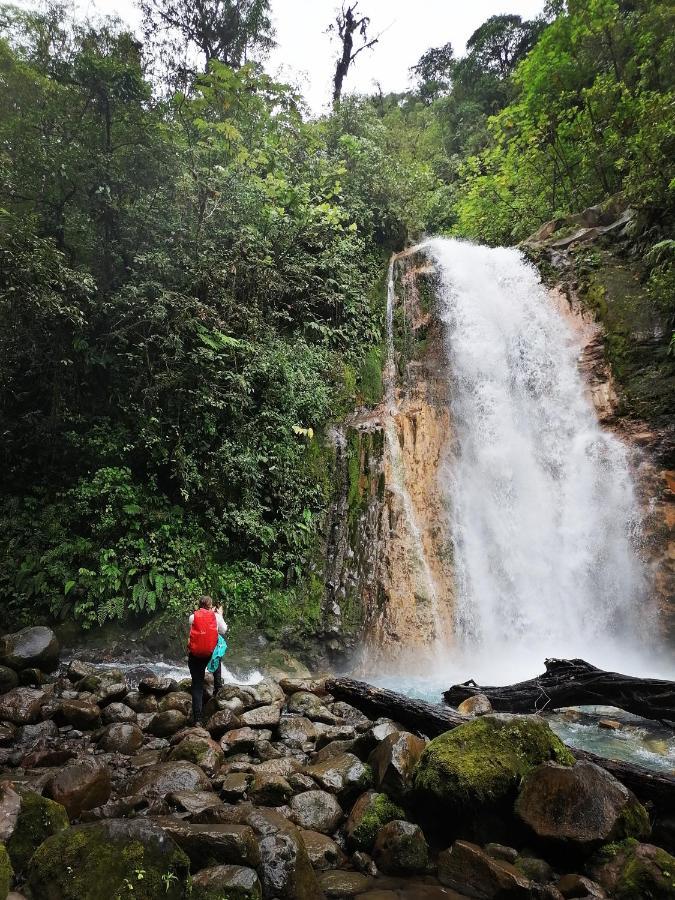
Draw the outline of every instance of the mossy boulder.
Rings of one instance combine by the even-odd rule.
[[[374,844],[377,834],[381,827],[392,821],[406,818],[404,811],[385,794],[372,791],[368,791],[361,796],[354,805],[350,814],[346,828],[346,834],[350,846],[357,850],[370,852]]]
[[[4,844],[0,844],[0,896],[1,900],[5,900],[10,890],[14,873],[12,867],[8,852]]]
[[[137,900],[154,900],[159,897],[169,900],[184,900],[190,893],[189,858],[163,830],[144,820],[111,820],[97,824],[72,827],[49,838],[35,852],[28,869],[28,879],[32,900],[100,900],[102,894],[111,898],[133,898]]]
[[[653,845],[640,843],[632,838],[619,843],[606,845],[596,856],[589,867],[589,875],[601,885],[614,900],[675,900],[675,858],[664,850]]]
[[[541,763],[551,761],[570,766],[574,764],[574,757],[543,719],[533,716],[490,715],[473,720],[439,736],[430,742],[424,750],[415,770],[413,780],[415,792],[419,800],[459,809],[475,811],[512,800],[522,779]]]
[[[20,810],[13,833],[7,843],[7,848],[14,870],[20,873],[25,871],[36,849],[48,838],[68,828],[69,824],[68,814],[61,804],[32,792],[22,794]]]

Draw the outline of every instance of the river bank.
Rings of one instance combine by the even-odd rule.
[[[161,677],[140,666],[113,666],[60,658],[58,643],[50,629],[36,628],[2,638],[3,692],[0,696],[0,816],[3,900],[12,885],[32,900],[90,900],[101,897],[101,884],[113,898],[190,897],[205,900],[279,898],[306,900],[362,896],[366,900],[433,900],[444,897],[617,897],[675,897],[672,821],[646,808],[608,772],[574,759],[543,718],[491,715],[474,718],[431,741],[388,719],[375,719],[329,695],[325,678],[272,677],[250,672],[247,683],[226,683],[216,697],[208,697],[203,724],[191,728],[189,685],[165,664]]]

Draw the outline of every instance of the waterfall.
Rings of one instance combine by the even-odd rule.
[[[438,301],[445,332],[445,354],[451,382],[450,409],[454,430],[440,484],[450,510],[456,586],[454,650],[446,652],[447,674],[504,683],[541,671],[545,657],[583,657],[600,666],[626,671],[645,669],[646,654],[656,634],[645,568],[640,556],[640,520],[626,447],[614,436],[600,428],[579,374],[572,332],[548,296],[536,272],[516,249],[492,249],[454,240],[434,239],[423,246],[438,271]]]

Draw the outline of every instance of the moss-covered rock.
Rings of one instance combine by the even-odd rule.
[[[14,831],[7,844],[7,848],[14,870],[20,873],[25,871],[36,849],[48,838],[68,828],[69,821],[66,809],[60,804],[30,791],[22,795],[20,811]]]
[[[375,839],[380,828],[391,821],[403,819],[405,815],[402,809],[388,798],[386,794],[368,791],[359,798],[352,809],[346,827],[347,836],[350,846],[357,850],[370,851],[374,845]]]
[[[514,796],[521,779],[542,762],[553,761],[570,766],[574,764],[573,756],[543,719],[532,716],[526,717],[502,715],[490,715],[469,722],[432,740],[425,749],[415,770],[413,782],[418,798],[453,807],[476,811],[480,807],[493,806]]]
[[[5,900],[10,890],[14,873],[13,871],[8,852],[4,844],[0,844],[0,896],[1,900]]]
[[[640,843],[633,838],[617,844],[609,844],[599,852],[589,867],[590,876],[600,884],[614,900],[673,900],[675,896],[675,858],[664,850],[653,845]]]
[[[92,825],[72,827],[47,839],[34,854],[28,870],[28,882],[33,900],[100,900],[102,895],[114,900],[156,900],[159,896],[171,900],[182,900],[190,895],[189,859],[163,830],[143,820],[113,820]]]

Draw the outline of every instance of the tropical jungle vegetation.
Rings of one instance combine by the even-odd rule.
[[[320,614],[322,528],[334,487],[329,428],[356,406],[380,401],[383,328],[382,281],[388,253],[426,232],[443,232],[495,244],[514,244],[545,223],[620,193],[639,213],[644,236],[644,284],[672,319],[675,310],[673,269],[675,8],[666,0],[553,0],[533,22],[514,15],[493,16],[474,33],[461,56],[448,43],[428,50],[411,71],[411,88],[406,94],[358,96],[339,90],[329,115],[311,116],[294,86],[276,82],[261,65],[274,38],[268,0],[215,4],[142,0],[145,40],[116,20],[80,21],[57,1],[32,11],[4,4],[0,9],[0,589],[11,621],[74,618],[85,626],[131,615],[179,611],[203,590],[228,598],[230,618],[252,622],[316,621]]]

